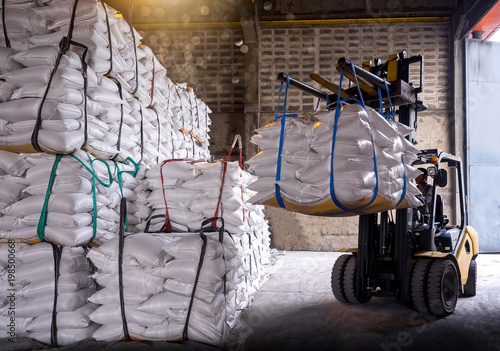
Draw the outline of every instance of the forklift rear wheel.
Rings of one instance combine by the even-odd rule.
[[[344,289],[344,293],[347,300],[351,303],[367,303],[371,299],[371,295],[360,293],[356,295],[356,287],[357,283],[356,278],[356,260],[357,262],[356,256],[353,255],[348,259],[345,267],[343,283]]]
[[[350,254],[345,254],[338,257],[332,269],[331,280],[331,285],[332,291],[336,299],[340,300],[339,301],[347,303],[348,301],[345,295],[344,288],[344,274],[346,265],[349,258],[354,256]]]
[[[470,263],[467,282],[464,286],[464,296],[475,296],[476,294],[477,271],[477,264],[476,260],[472,260]]]
[[[429,311],[436,316],[446,316],[452,313],[455,309],[459,292],[458,272],[455,263],[451,260],[437,259],[432,262],[429,270],[427,284],[427,298]]]
[[[428,309],[426,303],[426,299],[427,281],[429,269],[431,264],[433,260],[428,258],[420,258],[416,263],[413,269],[411,281],[411,297],[413,305],[416,310],[421,313],[427,313]]]

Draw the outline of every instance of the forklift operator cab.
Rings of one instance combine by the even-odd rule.
[[[443,248],[438,251],[450,251],[452,247],[451,244],[451,233],[448,233],[446,226],[449,222],[448,216],[445,214],[444,207],[444,203],[442,195],[438,194],[434,198],[435,189],[433,184],[430,194],[431,198],[429,201],[426,197],[422,197],[423,206],[413,210],[413,221],[412,230],[415,235],[419,236],[421,232],[425,231],[427,235],[434,235],[436,247]],[[448,174],[446,169],[439,169],[435,166],[429,166],[426,171],[426,175],[431,178],[436,186],[442,188],[446,187],[448,180]],[[432,230],[430,225],[432,209],[435,208],[434,221],[434,233],[431,233]],[[433,201],[435,201],[435,206],[434,208]]]
[[[418,209],[414,209],[414,216],[420,219],[418,221],[414,221],[412,231],[418,248],[421,237],[428,238],[434,238],[434,247],[430,246],[427,249],[436,250],[442,252],[451,252],[458,241],[463,224],[448,226],[449,222],[448,216],[445,214],[443,197],[439,192],[439,188],[445,188],[448,184],[448,173],[446,169],[440,168],[442,164],[446,164],[454,176],[456,172],[460,172],[460,160],[454,160],[455,157],[442,152],[436,149],[422,151],[414,165],[418,165],[433,164],[427,168],[427,176],[432,179],[431,201]],[[428,211],[419,216],[415,216],[415,212]],[[461,179],[455,179],[455,182],[462,183],[461,175],[456,175]],[[452,211],[449,207],[446,211]],[[458,200],[463,202],[463,199]],[[461,213],[460,216],[465,215]]]

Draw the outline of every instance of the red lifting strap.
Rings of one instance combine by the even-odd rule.
[[[234,138],[229,152],[227,157],[225,161],[222,161],[223,163],[222,178],[222,182],[220,192],[216,209],[214,217],[218,217],[219,210],[222,196],[227,168],[227,164],[234,148],[236,144],[237,141],[239,145],[239,165],[241,169],[244,169],[242,163],[242,145],[241,136],[237,133]],[[217,224],[217,220],[213,220],[211,227],[215,228]],[[243,198],[243,189],[242,191],[242,200]],[[244,217],[244,208],[243,210],[243,219]]]

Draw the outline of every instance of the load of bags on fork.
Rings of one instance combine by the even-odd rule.
[[[398,208],[418,207],[422,205],[418,188],[410,181],[421,173],[411,165],[417,158],[418,150],[405,137],[414,130],[390,118],[386,118],[370,107],[364,107],[359,104],[342,103],[342,107],[335,111],[324,111],[314,114],[315,120],[300,118],[283,118],[256,130],[257,134],[252,137],[251,142],[257,145],[262,151],[246,162],[248,170],[260,178],[248,188],[259,193],[249,201],[253,203],[285,208],[291,211],[316,215],[346,216],[373,213]]]

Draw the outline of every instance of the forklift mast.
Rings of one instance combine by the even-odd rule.
[[[337,71],[344,71],[344,76],[357,85],[347,89],[343,88],[316,74],[309,75],[313,80],[335,93],[331,94],[315,88],[282,73],[278,74],[278,80],[289,84],[318,98],[328,101],[337,101],[339,90],[342,97],[351,97],[359,99],[361,93],[365,105],[378,109],[383,108],[387,114],[390,107],[399,107],[397,111],[399,122],[415,129],[417,125],[417,112],[427,109],[426,105],[418,99],[418,95],[423,89],[423,57],[419,55],[410,57],[404,52],[389,56],[388,61],[384,63],[376,57],[373,61],[363,62],[363,69],[343,57],[338,60]],[[362,296],[374,284],[374,279],[394,282],[393,286],[388,286],[389,290],[397,290],[398,298],[404,302],[410,300],[410,283],[408,278],[411,274],[411,245],[409,232],[412,224],[412,209],[402,209],[396,211],[396,222],[389,222],[388,211],[377,214],[359,215],[359,226],[358,245],[356,257],[356,281],[354,285],[356,296]],[[419,63],[419,86],[415,87],[410,81],[410,65]],[[416,145],[413,132],[406,138]]]
[[[398,209],[396,213],[395,222],[389,222],[388,211],[377,214],[359,215],[357,262],[356,279],[356,294],[360,296],[369,289],[373,280],[393,282],[392,286],[388,286],[387,290],[396,290],[399,299],[403,302],[410,301],[410,281],[407,276],[411,276],[412,266],[411,260],[412,254],[411,250],[412,246],[410,233],[412,225],[413,209]],[[385,64],[380,64],[380,59],[374,59],[375,65],[368,70],[369,65],[365,62],[365,69],[344,62],[344,69],[351,70],[353,66],[357,75],[375,86],[386,88],[382,78],[395,77],[398,79],[388,82],[392,88],[390,99],[393,105],[400,107],[397,111],[399,122],[417,130],[417,112],[428,108],[423,102],[418,100],[418,94],[423,91],[423,59],[422,55],[408,57],[404,51],[396,55],[391,55]],[[420,82],[418,87],[414,87],[410,81],[410,64],[419,63]],[[406,138],[411,142],[416,145],[413,132]],[[343,63],[341,58],[339,65]]]

